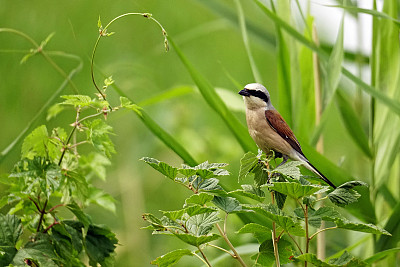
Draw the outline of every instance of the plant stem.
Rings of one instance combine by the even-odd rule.
[[[192,252],[194,256],[198,257],[204,264],[208,265],[206,261],[201,257],[197,254],[193,252]]]
[[[309,235],[308,218],[308,205],[306,205],[305,208],[304,213],[305,223],[306,239],[306,248],[305,252],[308,253],[309,251],[309,244],[310,240]],[[307,261],[306,261],[304,266],[307,267]]]
[[[247,266],[234,247],[228,238],[226,234],[221,228],[217,222],[216,225],[216,226],[218,230],[222,236],[225,241],[231,249],[234,255],[233,257],[238,260],[241,265],[241,266],[246,267],[248,267]]]
[[[320,233],[325,231],[328,230],[336,229],[339,227],[335,226],[333,227],[332,227],[321,229],[313,234],[313,235],[310,236],[309,239],[310,240],[316,236],[316,235],[320,234]]]
[[[44,214],[46,214],[46,210],[45,212],[47,205],[48,201],[46,198],[43,208],[40,210],[39,210],[41,214],[39,220],[37,228],[37,232],[41,231],[40,230],[41,225],[43,220]]]
[[[279,267],[280,267],[280,263],[278,247],[278,242],[276,234],[276,224],[273,220],[272,225],[272,238],[274,251],[276,266]],[[272,190],[271,195],[271,203],[274,204],[275,202],[274,193]]]
[[[199,251],[202,255],[203,259],[204,259],[207,265],[207,266],[211,267],[210,261],[209,263],[207,256],[206,258],[206,256],[200,248],[200,246],[197,247]]]
[[[207,244],[207,245],[218,249],[225,252],[235,258],[235,255],[233,254],[229,251],[221,247],[208,243]]]

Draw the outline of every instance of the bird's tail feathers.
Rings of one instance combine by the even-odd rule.
[[[317,169],[307,160],[305,166],[306,167],[310,170],[316,174],[324,181],[328,184],[335,189],[336,189],[336,186],[328,179]]]

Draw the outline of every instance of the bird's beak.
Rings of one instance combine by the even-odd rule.
[[[239,94],[243,96],[250,96],[250,94],[246,88],[242,90],[237,94]]]

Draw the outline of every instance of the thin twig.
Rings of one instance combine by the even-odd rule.
[[[298,243],[289,232],[287,233],[292,240],[295,244],[299,250],[302,255],[303,253],[303,252],[301,248]]]
[[[274,252],[275,259],[276,265],[278,267],[280,267],[280,263],[278,247],[277,241],[278,242],[276,235],[276,224],[274,220],[272,223],[272,237]],[[272,190],[271,195],[271,203],[274,204],[275,202],[274,193]]]
[[[328,230],[336,229],[339,227],[335,226],[334,227],[330,227],[322,229],[319,230],[309,237],[309,241],[310,240],[314,237],[320,233]]]
[[[54,210],[59,207],[65,206],[67,204],[59,204],[51,208],[46,212],[49,213],[50,213]]]
[[[55,225],[59,224],[61,223],[56,220],[54,220],[54,222],[46,228],[43,232],[43,233],[47,233],[47,231],[53,227]]]
[[[196,253],[192,253],[192,254],[200,259],[204,264],[208,265],[206,261],[201,257],[197,254]]]
[[[41,231],[40,230],[41,225],[43,220],[43,218],[46,213],[45,209],[46,209],[48,201],[46,198],[43,208],[44,209],[39,210],[41,214],[39,220],[37,228],[37,232]]]
[[[223,248],[216,245],[215,245],[208,243],[207,244],[207,245],[218,249],[227,253],[233,257],[234,258],[236,258],[234,254],[227,250]]]
[[[199,251],[202,255],[203,258],[208,266],[211,267],[211,265],[209,261],[208,260],[208,259],[204,253],[200,248],[200,246],[197,247]]]
[[[41,211],[40,207],[39,206],[35,200],[34,200],[30,197],[27,198],[32,201],[35,205],[39,212]]]
[[[305,205],[305,210],[304,214],[305,222],[306,241],[306,251],[304,252],[308,253],[309,251],[309,244],[310,240],[309,235],[308,218],[308,205]],[[307,267],[308,262],[306,261],[305,260],[305,265],[303,266]]]
[[[231,249],[233,253],[235,258],[238,260],[241,265],[245,267],[247,266],[234,247],[230,241],[227,236],[223,231],[217,222],[215,225],[225,241]]]

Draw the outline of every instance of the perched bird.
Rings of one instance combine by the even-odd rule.
[[[298,141],[288,125],[277,110],[273,106],[271,102],[269,93],[263,85],[256,83],[252,83],[245,86],[244,89],[239,92],[243,97],[246,107],[246,117],[248,128],[250,135],[261,150],[268,154],[272,150],[278,155],[282,155],[283,159],[282,164],[286,162],[288,158],[298,161],[301,161],[306,168],[318,175],[321,179],[334,188],[337,187],[330,181],[310,163],[304,154]]]

